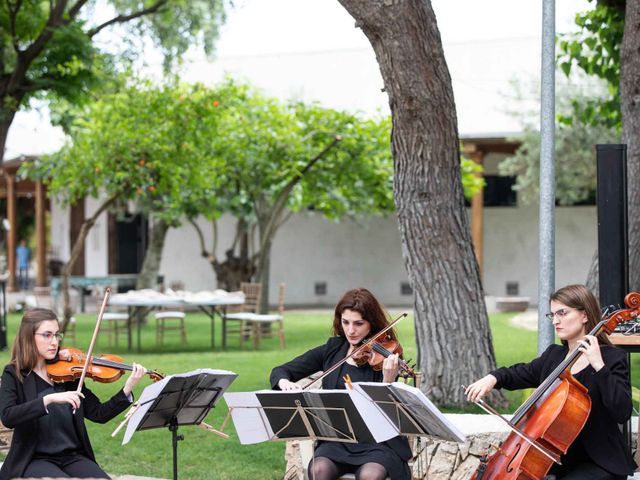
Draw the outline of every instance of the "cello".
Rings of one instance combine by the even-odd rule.
[[[571,375],[571,367],[583,353],[576,349],[550,374],[515,413],[510,422],[505,419],[512,431],[491,457],[482,461],[470,480],[542,480],[555,461],[559,463],[560,456],[566,452],[585,425],[591,410],[591,399],[586,388]],[[611,334],[619,323],[640,318],[640,293],[633,292],[626,295],[624,302],[629,308],[615,311],[600,321],[588,335],[597,336],[602,333]],[[480,400],[477,404],[490,413],[496,413]]]

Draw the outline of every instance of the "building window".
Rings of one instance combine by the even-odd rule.
[[[314,286],[314,290],[316,295],[326,295],[327,293],[327,283],[325,282],[315,282]]]
[[[400,285],[400,291],[401,295],[406,296],[414,295],[413,294],[413,290],[409,282],[401,282]]]
[[[483,203],[484,207],[506,207],[517,206],[517,196],[515,191],[513,190],[516,180],[516,176],[485,175],[484,178],[486,184],[483,191]],[[472,204],[465,198],[465,205],[468,207]]]

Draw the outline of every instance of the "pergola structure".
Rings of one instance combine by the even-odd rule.
[[[9,228],[7,234],[7,251],[8,291],[16,291],[16,248],[18,243],[17,234],[17,206],[18,198],[35,198],[35,220],[36,242],[35,256],[36,262],[36,286],[46,286],[46,221],[47,199],[44,184],[40,181],[34,181],[18,177],[17,172],[22,163],[33,159],[34,157],[21,156],[10,160],[5,160],[0,167],[0,198],[6,199],[6,212],[5,217],[8,221]]]
[[[490,153],[499,153],[513,155],[520,146],[520,142],[508,139],[506,136],[481,136],[473,137],[469,136],[462,139],[462,153],[469,158],[479,164],[484,166],[484,157]],[[471,202],[471,227],[473,244],[481,276],[483,272],[484,230],[484,190],[482,189],[474,195]],[[482,172],[478,175],[482,176]]]

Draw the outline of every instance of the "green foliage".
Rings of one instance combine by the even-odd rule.
[[[109,0],[103,3],[96,0],[69,2],[59,0],[48,2],[37,0],[22,1],[9,0],[0,3],[0,77],[0,119],[3,129],[8,129],[12,118],[10,112],[26,107],[31,99],[41,97],[55,101],[63,99],[76,105],[88,100],[88,94],[99,85],[114,77],[116,71],[127,67],[140,52],[140,47],[132,48],[134,38],[149,38],[164,55],[165,71],[170,72],[172,67],[189,48],[199,44],[210,54],[218,34],[218,27],[224,20],[225,0]],[[112,31],[117,26],[123,27],[118,32],[122,45],[111,44],[99,48],[93,39],[103,31]],[[112,17],[100,18],[95,11],[103,13],[111,9]]]
[[[570,91],[560,89],[556,98],[556,106],[559,116],[571,117],[572,122],[560,122],[556,125],[555,138],[555,159],[556,199],[560,205],[570,205],[594,199],[596,184],[596,166],[594,145],[600,143],[615,143],[619,141],[619,133],[617,129],[575,114],[577,104],[580,109],[595,102],[595,98],[576,95],[572,99],[569,95],[575,95],[575,89]],[[522,143],[515,154],[502,161],[499,166],[500,175],[517,176],[514,190],[519,191],[519,200],[525,203],[536,203],[539,197],[540,135],[537,125],[532,120],[535,116],[528,112],[517,110],[510,113],[524,125],[523,132],[517,139]],[[515,84],[516,96],[522,97],[519,87]]]
[[[568,78],[573,68],[578,68],[589,76],[594,76],[605,81],[608,87],[608,95],[604,98],[574,100],[572,114],[562,116],[561,120],[567,123],[579,117],[584,124],[602,124],[608,127],[619,128],[621,124],[619,92],[620,60],[620,49],[624,28],[624,2],[606,2],[596,1],[593,9],[576,15],[576,24],[580,29],[578,33],[561,35],[558,42],[559,49],[558,64]]]
[[[483,169],[482,165],[463,156],[461,158],[461,176],[464,194],[467,199],[470,200],[474,194],[480,191],[486,184],[485,180],[481,176]]]
[[[86,196],[117,196],[121,202],[134,201],[142,208],[170,222],[175,222],[185,215],[194,215],[211,211],[215,206],[214,190],[217,168],[216,158],[211,153],[209,140],[217,135],[219,118],[215,105],[217,94],[200,85],[180,87],[155,87],[148,84],[129,87],[95,101],[88,107],[83,116],[76,119],[71,131],[72,142],[55,155],[43,157],[22,168],[21,173],[34,178],[43,178],[48,185],[49,191],[68,204]]]
[[[213,141],[215,145],[214,149],[226,165],[220,173],[224,187],[217,193],[224,210],[253,223],[257,219],[256,204],[267,210],[274,208],[279,197],[291,182],[297,182],[284,204],[290,212],[310,208],[334,219],[350,214],[389,212],[393,210],[392,161],[389,146],[389,121],[360,119],[357,115],[325,108],[317,104],[287,103],[266,96],[246,85],[227,80],[218,87],[221,114],[220,129]],[[306,166],[337,138],[341,138],[337,145],[329,150],[307,171]]]

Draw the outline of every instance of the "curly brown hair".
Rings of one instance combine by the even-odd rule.
[[[345,336],[342,326],[342,315],[345,310],[351,310],[360,313],[363,319],[369,322],[371,326],[371,334],[375,334],[388,326],[391,322],[382,305],[370,291],[364,288],[357,288],[348,291],[344,294],[335,307],[334,318],[332,328],[333,335],[338,336]],[[397,336],[395,331],[392,329],[387,332],[391,339],[397,340]]]

